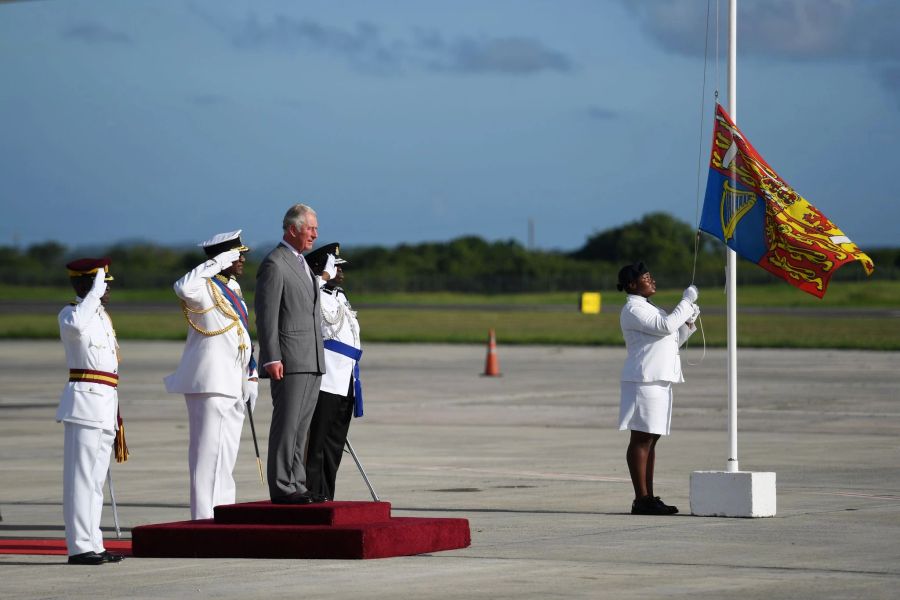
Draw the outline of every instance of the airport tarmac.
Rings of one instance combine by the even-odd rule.
[[[676,387],[672,435],[659,441],[655,492],[683,511],[669,518],[628,515],[632,493],[624,458],[628,433],[615,430],[623,348],[504,346],[499,332],[500,377],[483,377],[485,347],[471,346],[366,344],[362,363],[367,415],[351,424],[350,438],[380,498],[393,504],[394,515],[466,517],[471,522],[471,547],[426,555],[363,561],[129,558],[119,565],[68,567],[63,556],[0,555],[0,598],[352,598],[356,599],[531,598],[897,598],[900,581],[900,353],[827,350],[742,350],[739,354],[739,457],[741,470],[777,472],[777,516],[763,519],[732,519],[689,516],[689,479],[691,471],[724,469],[727,457],[725,351],[694,346],[684,352],[686,382]],[[63,537],[61,498],[62,426],[54,421],[57,398],[67,371],[59,342],[0,341],[0,537]],[[180,342],[122,342],[120,398],[132,459],[112,468],[124,538],[137,525],[188,519],[187,420],[183,398],[165,394],[161,378],[173,370],[182,352]],[[250,429],[246,423],[236,474],[238,502],[266,499],[256,468]],[[345,455],[337,485],[338,500],[369,500],[369,493],[351,458]],[[264,453],[271,410],[267,384],[262,384],[255,419]],[[105,537],[115,538],[111,507],[104,507]]]

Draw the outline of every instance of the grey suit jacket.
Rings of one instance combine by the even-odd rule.
[[[258,341],[260,345],[260,365],[275,361],[282,361],[285,373],[325,373],[325,366],[321,328],[322,315],[318,289],[304,271],[295,255],[284,244],[279,244],[262,262],[258,271],[255,298],[255,309]],[[268,377],[265,369],[261,367],[259,371],[261,377]]]

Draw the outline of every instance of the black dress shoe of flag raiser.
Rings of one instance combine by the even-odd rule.
[[[679,512],[677,507],[672,505],[668,505],[663,502],[659,496],[655,496],[654,499],[659,507],[667,511],[668,514],[675,514]]]
[[[657,502],[657,498],[649,495],[634,500],[632,505],[631,514],[638,515],[667,515],[674,514],[669,511],[669,508],[664,508]]]
[[[74,555],[68,556],[68,564],[73,565],[99,565],[107,562],[102,555],[92,551]]]
[[[314,502],[313,497],[307,492],[294,492],[284,496],[273,497],[271,500],[273,504],[298,504],[296,505],[310,504]]]

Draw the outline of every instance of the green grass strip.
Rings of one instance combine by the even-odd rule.
[[[820,300],[783,283],[738,287],[738,305],[747,307],[858,308],[900,308],[900,281],[868,281],[850,282],[836,281],[830,285],[826,297]],[[578,307],[581,291],[490,295],[447,292],[354,293],[352,282],[348,290],[354,305],[360,305],[463,306],[504,305],[521,306],[565,306]],[[67,288],[0,285],[0,299],[12,301],[32,301],[65,303],[72,300],[73,292]],[[142,290],[138,289],[120,289],[112,287],[111,309],[122,303],[171,303],[177,307],[178,301],[171,288]],[[725,306],[724,288],[703,287],[701,291],[700,303],[702,307]],[[682,289],[674,290],[660,290],[654,297],[654,302],[662,306],[673,306],[680,297]],[[604,303],[620,305],[624,302],[624,294],[614,290],[583,290],[601,292]],[[246,299],[252,308],[253,294],[248,291]]]
[[[435,309],[371,308],[359,313],[364,342],[440,343],[485,343],[489,329],[495,329],[499,344],[586,345],[623,345],[618,314],[613,312],[590,315],[573,312],[468,310]],[[742,347],[835,348],[883,350],[900,350],[900,319],[832,316],[826,319],[779,314],[763,315],[738,315],[738,344]],[[157,340],[184,340],[186,327],[181,313],[173,309],[171,314],[166,312],[113,314],[117,335],[122,339]],[[0,339],[59,339],[56,314],[2,314],[0,318]],[[705,315],[702,319],[708,347],[722,347],[726,341],[725,316]],[[699,347],[703,342],[697,333],[692,339],[691,347]]]

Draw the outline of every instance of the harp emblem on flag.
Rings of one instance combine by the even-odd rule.
[[[742,191],[734,188],[729,185],[729,181],[725,180],[721,197],[720,210],[722,230],[724,234],[724,242],[734,237],[734,233],[739,221],[753,206],[756,201],[756,197],[754,193],[749,191]]]

